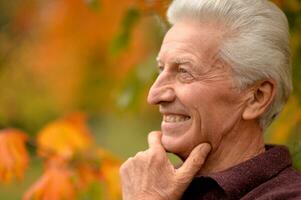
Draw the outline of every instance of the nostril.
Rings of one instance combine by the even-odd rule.
[[[157,105],[165,106],[169,104],[170,102],[165,101],[161,101],[157,103],[159,104]]]

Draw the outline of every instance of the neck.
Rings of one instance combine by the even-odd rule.
[[[259,126],[255,124],[256,125],[246,127],[242,127],[236,130],[232,130],[231,133],[227,134],[222,140],[218,147],[211,152],[202,168],[198,174],[206,175],[207,174],[225,170],[240,163],[252,158],[265,151],[264,146],[264,142],[262,130]]]

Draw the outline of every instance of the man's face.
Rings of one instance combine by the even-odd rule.
[[[203,142],[207,142],[211,144],[214,152],[218,148],[222,141],[223,137],[227,137],[228,133],[233,133],[236,126],[240,121],[243,108],[242,97],[238,90],[234,88],[230,67],[219,60],[218,53],[223,35],[223,31],[213,25],[196,23],[189,21],[183,21],[176,24],[169,30],[164,39],[158,57],[158,64],[160,73],[155,82],[150,89],[148,99],[148,103],[159,105],[160,111],[163,117],[161,126],[162,134],[162,143],[167,151],[177,154],[183,158],[186,158],[194,147]]]

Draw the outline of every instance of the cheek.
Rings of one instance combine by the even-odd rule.
[[[188,89],[183,92],[183,99],[187,101],[183,102],[184,105],[189,105],[190,112],[192,113],[194,119],[193,124],[191,128],[190,133],[194,141],[199,143],[209,141],[214,149],[219,145],[224,135],[228,133],[236,124],[237,120],[241,119],[242,110],[241,108],[241,104],[239,101],[240,96],[227,88],[219,87],[204,87],[198,86],[188,90]]]

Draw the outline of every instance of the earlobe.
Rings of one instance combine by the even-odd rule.
[[[275,82],[272,80],[265,80],[260,82],[253,87],[252,88],[248,94],[249,97],[248,97],[245,109],[241,117],[245,120],[251,120],[256,119],[262,115],[267,109],[272,102],[275,96]]]
[[[247,98],[246,102],[246,106],[242,115],[242,118],[245,120],[249,120],[254,119],[254,106],[251,106],[255,104],[255,97],[254,93],[256,93],[252,90],[251,90]]]

